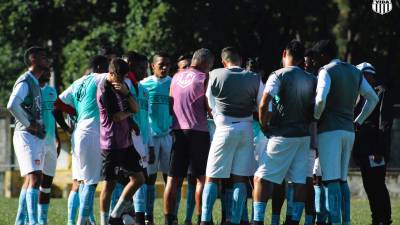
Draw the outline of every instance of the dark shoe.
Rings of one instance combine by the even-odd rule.
[[[124,225],[122,218],[117,218],[109,217],[109,219],[108,224],[111,225]]]
[[[135,225],[145,225],[145,213],[143,212],[136,212],[135,215]]]

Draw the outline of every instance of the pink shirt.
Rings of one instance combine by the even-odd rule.
[[[206,74],[193,68],[189,68],[174,75],[171,84],[171,96],[173,99],[173,120],[172,129],[191,129],[201,131],[208,131],[207,123],[206,104],[206,99],[205,95],[206,89],[206,82],[207,78]]]

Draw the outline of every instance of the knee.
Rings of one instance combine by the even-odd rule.
[[[144,173],[138,173],[136,176],[132,177],[134,179],[131,179],[131,182],[135,182],[139,188],[141,186],[145,183],[145,178],[143,174]]]
[[[37,171],[34,172],[30,174],[29,175],[29,186],[35,188],[39,188],[41,181],[41,172]]]

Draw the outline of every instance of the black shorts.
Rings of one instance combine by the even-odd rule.
[[[190,168],[190,174],[195,177],[197,177],[205,175],[208,156],[209,151],[210,147],[210,139],[209,132],[198,131],[194,130],[174,130],[175,141],[172,148],[170,164],[169,176],[176,177],[186,177],[188,173],[188,168]]]
[[[119,149],[103,150],[102,153],[103,162],[102,171],[102,175],[106,181],[117,180],[121,179],[121,176],[125,176],[125,177],[133,175],[135,173],[142,172],[143,168],[140,164],[141,157],[133,146],[123,149]]]

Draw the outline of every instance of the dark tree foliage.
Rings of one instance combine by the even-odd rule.
[[[134,50],[150,56],[157,51],[166,51],[175,57],[202,47],[210,48],[217,56],[223,47],[230,45],[237,46],[245,57],[260,57],[263,69],[268,72],[280,67],[282,49],[288,41],[294,38],[300,39],[309,48],[316,40],[330,38],[336,40],[339,46],[341,58],[355,64],[365,61],[373,63],[384,80],[391,84],[393,90],[399,90],[400,50],[400,8],[399,1],[393,0],[393,11],[383,16],[375,13],[371,9],[372,0],[293,0],[289,1],[251,0],[198,1],[192,0],[181,1],[175,0],[126,0],[110,1],[88,0],[84,1],[50,0],[45,1],[39,0],[24,1],[20,0],[0,0],[0,74],[2,78],[0,85],[0,106],[4,107],[7,101],[15,79],[26,69],[22,62],[22,56],[25,49],[33,44],[47,47],[51,59],[57,87],[62,90],[74,80],[83,75],[90,58],[98,52],[101,45],[110,45],[129,50]],[[221,66],[218,57],[215,66]]]

